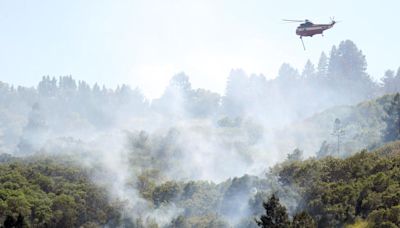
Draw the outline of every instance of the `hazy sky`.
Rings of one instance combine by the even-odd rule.
[[[399,56],[400,52],[399,12],[400,0],[385,1],[345,0],[328,1],[314,0],[310,1],[226,0],[161,0],[157,1],[99,0],[67,0],[63,1],[45,0],[0,0],[0,80],[13,84],[31,86],[36,85],[43,75],[57,76],[70,75],[79,80],[84,80],[90,83],[98,82],[111,87],[124,83],[134,87],[139,86],[148,98],[159,96],[172,75],[183,71],[189,75],[193,86],[206,88],[222,93],[224,92],[226,78],[232,68],[242,68],[248,73],[264,74],[268,78],[275,77],[281,64],[286,62],[301,69],[308,58],[317,63],[321,51],[329,53],[330,47],[346,39],[352,39],[367,57],[369,73],[377,80],[387,68],[396,69],[400,66]],[[326,32],[324,37],[304,38],[308,51],[303,50],[299,39],[295,34],[296,24],[283,24],[281,18],[298,19],[309,19],[315,22],[328,22],[331,15],[342,22]]]

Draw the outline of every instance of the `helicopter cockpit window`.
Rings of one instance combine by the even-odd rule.
[[[314,24],[312,22],[308,21],[304,23],[305,28],[306,27],[311,26]]]
[[[309,27],[313,25],[314,24],[310,22],[306,22],[301,24],[300,23],[300,27]]]

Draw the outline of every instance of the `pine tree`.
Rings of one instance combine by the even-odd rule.
[[[395,80],[395,72],[391,70],[387,70],[385,73],[383,78],[382,79],[384,93],[392,93],[397,92],[397,86]]]
[[[292,153],[287,154],[287,161],[301,161],[303,158],[303,151],[299,150],[301,149],[296,148]]]
[[[318,64],[317,69],[317,73],[320,78],[325,78],[327,76],[328,66],[328,59],[325,53],[323,52],[322,51]]]
[[[261,215],[260,220],[256,220],[256,222],[260,227],[265,228],[283,228],[290,227],[290,223],[286,209],[283,205],[280,204],[279,200],[280,199],[274,195],[276,194],[273,194],[266,204],[264,201],[263,206],[267,214]]]
[[[366,71],[367,67],[366,59],[364,55],[351,40],[341,41],[337,49],[334,45],[330,53],[327,77],[328,78],[330,87],[338,94],[347,94],[345,102],[348,103],[355,103],[373,97],[376,93],[377,88],[375,84],[367,73]]]
[[[17,146],[18,150],[17,153],[26,154],[32,153],[40,148],[46,139],[46,135],[48,131],[48,126],[45,118],[43,112],[39,103],[35,103],[32,107],[31,111],[28,118],[28,122],[24,128],[21,136],[20,141]]]
[[[249,83],[248,77],[244,71],[240,69],[231,71],[227,80],[226,87],[226,94],[222,101],[222,107],[227,115],[228,114],[231,117],[238,116],[242,115],[245,109],[245,101],[247,97],[247,94]]]
[[[398,92],[394,97],[390,104],[385,110],[386,114],[387,114],[384,120],[385,120],[386,124],[386,128],[383,135],[385,143],[386,142],[388,142],[396,140],[400,138],[400,95]]]
[[[315,68],[311,61],[309,59],[306,63],[302,72],[302,78],[314,78],[315,74]]]

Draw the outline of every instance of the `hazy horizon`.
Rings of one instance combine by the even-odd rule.
[[[225,82],[231,69],[241,68],[248,74],[262,74],[269,78],[277,77],[279,67],[286,62],[301,70],[308,58],[316,65],[322,50],[328,55],[332,45],[338,45],[340,41],[348,39],[353,40],[366,56],[369,64],[367,71],[375,80],[379,80],[387,69],[397,69],[398,65],[395,55],[400,52],[398,43],[399,33],[393,30],[398,1],[390,1],[386,4],[357,1],[349,2],[342,0],[329,5],[318,1],[288,2],[254,1],[246,4],[236,1],[214,1],[188,2],[177,0],[169,2],[157,1],[84,1],[55,2],[43,0],[34,2],[26,1],[0,2],[0,45],[3,50],[0,54],[0,80],[16,85],[33,86],[45,75],[56,76],[72,75],[76,80],[84,80],[92,84],[96,82],[114,88],[119,84],[127,84],[134,88],[139,87],[148,98],[159,97],[171,77],[180,72],[184,72],[190,77],[194,88],[204,88],[223,94],[225,90]],[[295,34],[296,24],[284,24],[281,19],[309,19],[317,23],[328,23],[331,16],[342,22],[326,32],[324,37],[319,36],[304,39],[307,49],[303,50],[299,39]],[[389,37],[379,31],[392,31]],[[361,9],[354,15],[354,8]],[[377,14],[377,7],[383,12]]]

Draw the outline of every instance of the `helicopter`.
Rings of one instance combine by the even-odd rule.
[[[332,17],[331,19],[331,23],[327,24],[315,24],[311,22],[311,21],[307,19],[303,20],[291,20],[283,19],[283,21],[290,22],[303,22],[297,27],[296,31],[296,35],[299,35],[304,49],[305,51],[305,46],[302,38],[305,37],[311,37],[317,34],[321,34],[323,37],[323,32],[328,29],[332,28],[337,22]]]

